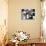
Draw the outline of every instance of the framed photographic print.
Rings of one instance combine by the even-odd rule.
[[[33,19],[33,16],[35,16],[35,9],[21,9],[21,19],[24,20],[28,20]]]

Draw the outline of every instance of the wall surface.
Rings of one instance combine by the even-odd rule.
[[[8,23],[9,21],[8,26],[8,30],[9,36],[13,34],[13,33],[17,33],[15,32],[19,30],[21,31],[25,31],[31,35],[31,38],[39,38],[40,36],[40,32],[41,28],[40,30],[41,18],[41,11],[40,0],[9,0],[9,10]],[[35,16],[33,20],[21,20],[21,9],[35,9]]]

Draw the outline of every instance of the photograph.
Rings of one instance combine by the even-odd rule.
[[[33,16],[35,16],[35,9],[29,9],[31,10],[27,9],[21,9],[21,19],[24,20],[29,20],[33,19]]]

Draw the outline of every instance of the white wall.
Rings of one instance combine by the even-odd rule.
[[[8,26],[8,32],[9,36],[13,34],[13,33],[17,33],[15,32],[19,30],[21,31],[25,31],[31,35],[31,38],[39,38],[40,36],[41,24],[40,26],[41,22],[41,11],[40,0],[9,0],[9,10],[8,23],[9,21]],[[36,13],[35,16],[33,20],[21,20],[21,9],[22,9],[25,8],[25,9],[27,8],[31,9],[34,8],[36,12],[34,13]]]

